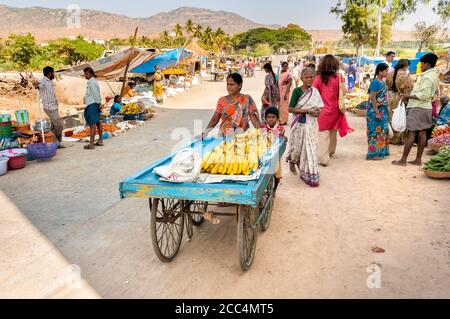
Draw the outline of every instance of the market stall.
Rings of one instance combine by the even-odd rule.
[[[251,267],[255,255],[258,230],[265,231],[269,228],[274,200],[274,173],[286,148],[286,139],[276,139],[270,134],[265,134],[256,129],[230,139],[212,138],[194,141],[184,148],[162,159],[120,183],[119,191],[122,198],[129,197],[149,198],[149,204],[151,212],[151,233],[154,251],[161,261],[169,262],[174,259],[180,248],[185,226],[189,237],[193,236],[193,224],[200,225],[211,213],[207,212],[208,208],[219,203],[235,205],[238,218],[237,239],[241,269],[245,271]],[[215,213],[216,215],[236,215],[225,213]]]

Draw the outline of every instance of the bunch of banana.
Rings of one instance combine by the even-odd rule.
[[[224,141],[214,149],[206,153],[202,162],[202,172],[213,174],[230,175],[248,175],[259,168],[259,159],[264,156],[264,155],[271,146],[273,142],[273,135],[270,133],[262,132],[258,129],[253,129],[244,133],[236,135],[233,141]]]
[[[141,107],[136,103],[128,103],[130,104],[126,104],[122,109],[121,113],[125,115],[132,115],[141,113]]]

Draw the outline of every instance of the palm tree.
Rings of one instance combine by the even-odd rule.
[[[208,26],[205,30],[203,34],[203,42],[207,45],[212,45],[214,37],[214,33],[212,29]]]
[[[177,23],[175,26],[173,31],[175,32],[176,38],[180,39],[183,35],[183,27],[179,24]]]
[[[194,24],[192,20],[190,18],[186,23],[185,30],[187,34],[188,37],[192,35],[194,32]]]
[[[201,39],[203,36],[203,27],[199,24],[194,27],[194,34],[193,34],[195,38]]]
[[[160,38],[164,45],[168,45],[170,41],[170,36],[168,31],[166,30],[164,30],[164,31],[160,33]]]
[[[238,48],[241,41],[240,35],[238,34],[234,34],[231,38],[230,40],[232,48],[233,47],[234,52],[238,51]]]
[[[214,34],[213,39],[214,37],[214,43],[218,46],[219,52],[222,52],[223,50],[224,45],[225,41],[226,33],[219,27]]]

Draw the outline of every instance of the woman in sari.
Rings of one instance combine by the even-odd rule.
[[[353,60],[351,60],[350,65],[348,71],[348,92],[354,92],[354,89],[357,77],[357,71],[356,62]]]
[[[291,73],[288,69],[288,62],[283,62],[281,66],[281,70],[278,83],[279,85],[280,98],[279,102],[280,120],[281,125],[286,125],[288,121],[289,113],[289,104],[291,92],[293,81],[293,77]]]
[[[217,104],[216,110],[206,129],[202,134],[202,138],[205,138],[208,134],[219,122],[221,119],[220,130],[220,136],[224,137],[231,136],[245,132],[249,127],[249,119],[255,128],[260,128],[261,126],[255,102],[250,95],[241,94],[243,79],[241,75],[237,73],[232,73],[227,78],[227,87],[228,95],[220,98]]]
[[[369,104],[366,115],[368,142],[368,151],[366,159],[369,160],[381,160],[390,155],[389,144],[389,115],[387,94],[388,90],[387,86],[382,80],[387,77],[389,70],[389,65],[385,63],[380,63],[376,68],[375,77],[370,86],[369,91]]]
[[[301,74],[302,86],[295,89],[292,96],[289,107],[289,112],[294,114],[291,129],[291,135],[289,140],[290,146],[287,156],[287,161],[290,165],[290,169],[295,175],[299,169],[299,177],[308,185],[312,187],[319,187],[318,134],[319,129],[317,119],[324,105],[322,99],[318,90],[312,86],[316,72],[310,68],[305,68]]]
[[[163,85],[164,73],[160,70],[159,65],[155,66],[154,82],[153,87],[154,85],[154,96],[158,104],[163,104]]]
[[[267,74],[265,78],[265,89],[262,98],[261,121],[265,123],[265,111],[270,107],[278,107],[279,99],[279,92],[275,74],[270,63],[266,63],[264,66],[264,69]]]
[[[388,88],[388,98],[389,118],[390,124],[392,120],[393,110],[398,107],[402,95],[410,94],[414,86],[414,84],[410,76],[408,71],[410,62],[406,59],[400,59],[397,64],[394,72],[389,74],[386,81],[386,84]],[[390,139],[390,143],[394,145],[404,145],[405,133],[403,132],[398,132],[394,131],[394,136]]]

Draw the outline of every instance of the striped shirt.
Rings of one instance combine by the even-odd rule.
[[[100,104],[101,104],[102,98],[101,100],[100,88],[98,83],[93,76],[92,78],[87,81],[87,88],[85,98],[85,105],[88,106],[95,103]]]
[[[51,80],[46,77],[44,77],[39,83],[39,87],[38,85],[39,91],[40,99],[44,109],[49,110],[57,110],[58,108],[58,103],[56,98],[55,89],[52,80]]]

